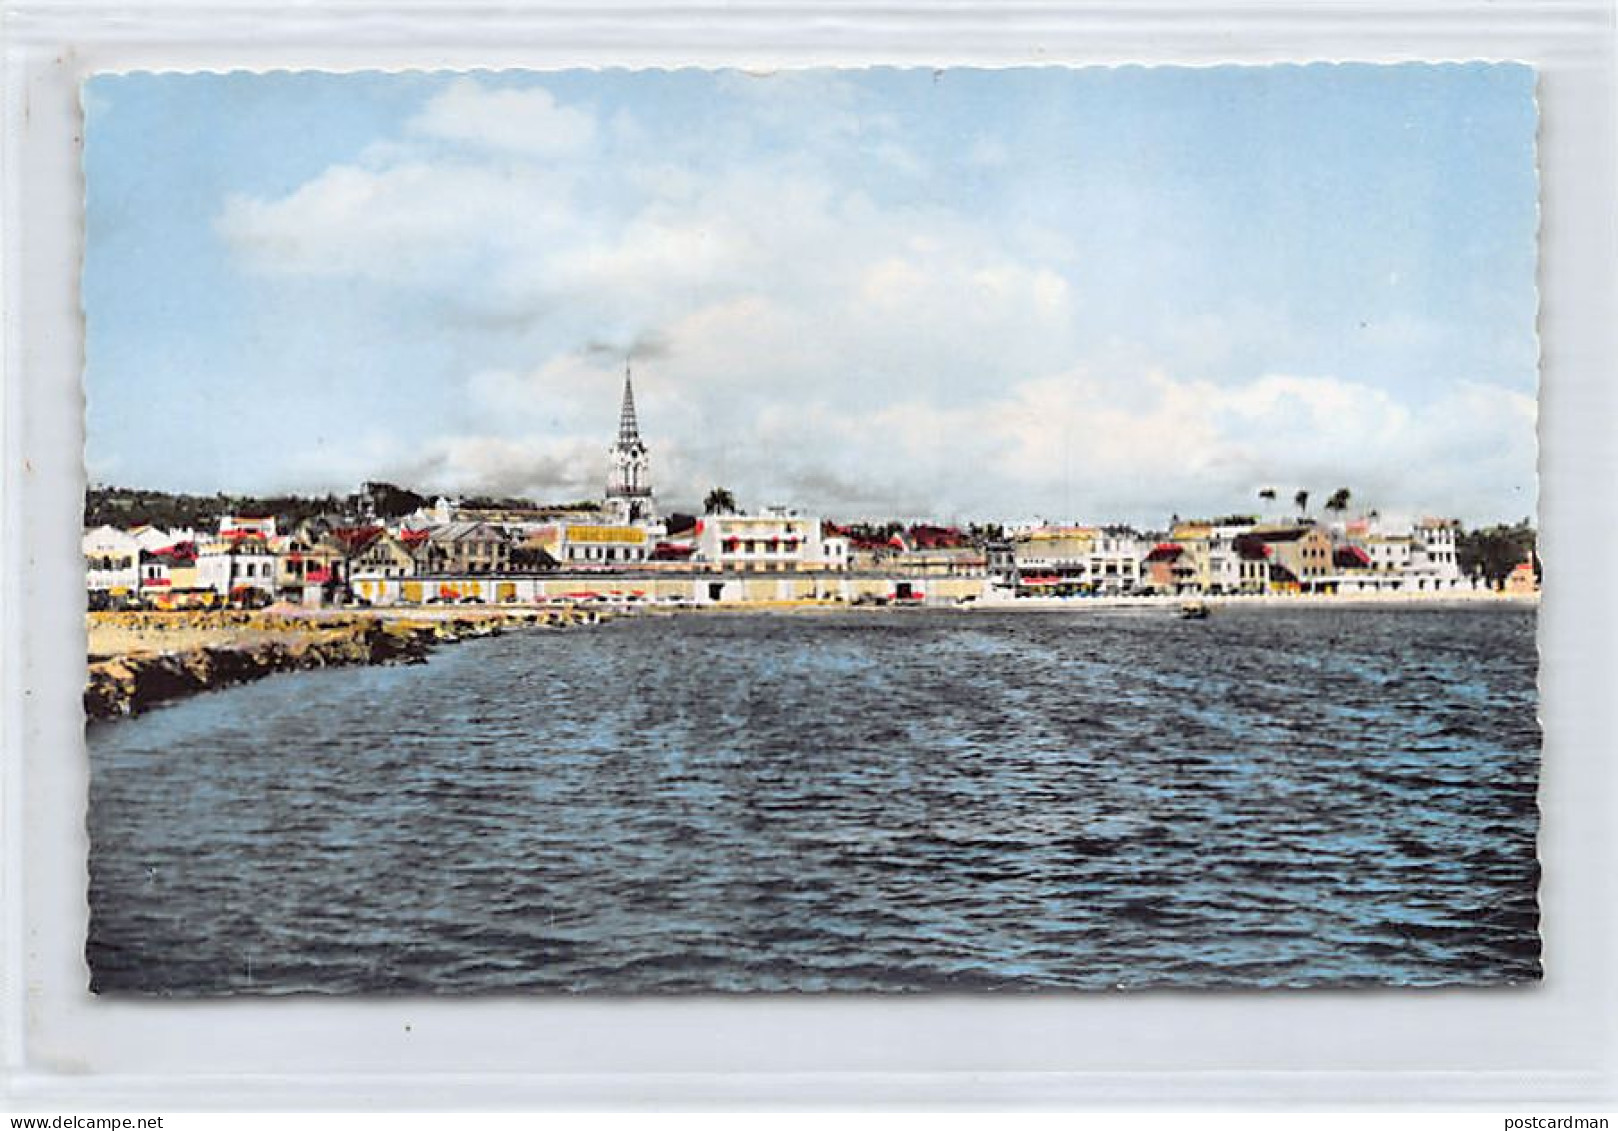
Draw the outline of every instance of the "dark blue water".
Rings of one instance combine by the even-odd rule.
[[[1539,977],[1534,612],[1493,608],[1224,610],[1202,623],[1159,612],[706,615],[619,621],[592,631],[518,634],[445,648],[426,667],[337,670],[282,676],[92,729],[90,965],[97,990],[186,994],[326,992],[941,990],[1349,984],[1503,984]]]

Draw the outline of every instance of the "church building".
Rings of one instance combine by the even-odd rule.
[[[617,440],[609,450],[609,474],[604,507],[611,522],[623,525],[638,525],[653,522],[656,516],[650,481],[648,448],[639,434],[630,370],[627,363]]]
[[[648,560],[665,528],[658,518],[650,484],[648,448],[639,433],[630,369],[626,367],[617,439],[608,450],[609,468],[605,497],[599,522],[564,524],[552,555],[567,568],[618,570],[635,567]]]

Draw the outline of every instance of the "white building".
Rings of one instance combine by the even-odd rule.
[[[1457,587],[1462,580],[1458,562],[1456,541],[1458,522],[1446,519],[1424,518],[1415,524],[1410,541],[1410,558],[1405,570],[1407,578],[1417,589],[1445,589]]]
[[[209,543],[200,548],[196,558],[197,580],[199,586],[211,589],[225,599],[241,595],[243,591],[259,591],[271,597],[275,594],[277,560],[265,539],[243,531],[234,536]]]
[[[1381,574],[1404,574],[1410,566],[1413,554],[1413,545],[1409,535],[1375,533],[1368,536],[1360,544],[1370,557],[1372,571]]]
[[[664,530],[662,524],[562,523],[553,548],[546,548],[562,567],[568,569],[615,569],[634,568],[649,560]]]
[[[218,529],[219,536],[223,538],[252,536],[272,540],[277,537],[277,523],[273,516],[254,517],[248,516],[227,515],[220,518]]]
[[[1243,558],[1236,545],[1236,539],[1252,530],[1251,524],[1217,526],[1211,532],[1208,543],[1208,573],[1207,584],[1210,591],[1222,593],[1234,593],[1242,591],[1244,575]],[[1249,565],[1246,576],[1251,579],[1252,569]]]
[[[131,528],[129,532],[137,541],[141,550],[149,552],[156,552],[176,545],[187,544],[195,544],[198,540],[195,530],[188,528],[175,528],[166,530],[155,526],[145,525]]]
[[[117,597],[130,596],[137,592],[140,580],[139,563],[141,544],[133,534],[104,525],[83,533],[81,545],[86,567],[86,583],[88,591],[105,593]]]
[[[1139,587],[1141,579],[1141,562],[1151,547],[1132,534],[1101,531],[1095,541],[1090,552],[1088,581],[1101,593],[1122,593],[1129,592]]]
[[[1046,584],[1060,582],[1085,585],[1090,579],[1089,567],[1101,534],[1095,528],[1072,526],[1042,526],[1015,532],[1011,538],[1012,579],[1035,578]]]
[[[768,508],[761,513],[752,515],[730,514],[710,515],[703,518],[697,536],[697,558],[724,571],[747,572],[800,572],[814,570],[845,570],[849,568],[850,552],[848,539],[840,537],[823,537],[819,519],[798,515],[785,508]]]
[[[841,572],[851,569],[852,547],[849,539],[842,535],[829,535],[822,533],[820,539],[820,568]]]

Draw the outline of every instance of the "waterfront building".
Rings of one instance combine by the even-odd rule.
[[[1213,574],[1212,561],[1215,526],[1209,522],[1197,521],[1189,522],[1176,520],[1171,528],[1168,540],[1181,548],[1185,564],[1190,570],[1190,576],[1186,584],[1187,588],[1207,592],[1213,588]]]
[[[350,573],[364,564],[366,568],[373,568],[380,563],[367,556],[372,548],[385,537],[393,537],[397,541],[403,542],[380,525],[342,526],[331,529],[324,537],[323,542],[338,552]],[[408,558],[410,551],[405,551]]]
[[[1424,518],[1415,523],[1410,542],[1410,559],[1405,571],[1408,579],[1418,589],[1447,589],[1457,587],[1462,580],[1458,562],[1456,537],[1459,524],[1454,519]]]
[[[984,544],[986,572],[993,584],[1004,587],[1014,586],[1017,578],[1017,564],[1014,544],[1008,540],[992,540]]]
[[[1221,538],[1216,536],[1208,541],[1207,548],[1207,566],[1205,591],[1212,594],[1218,594],[1238,592],[1241,588],[1241,559],[1236,550],[1234,537]]]
[[[1370,556],[1372,570],[1381,574],[1403,575],[1409,569],[1413,554],[1413,543],[1409,535],[1370,532],[1360,544]]]
[[[1078,526],[1044,526],[1020,531],[1011,538],[1011,553],[1015,569],[1015,580],[1024,586],[1050,588],[1065,586],[1086,586],[1092,582],[1091,563],[1100,532],[1093,528]]]
[[[282,599],[312,607],[324,604],[334,591],[341,574],[342,550],[324,539],[311,537],[305,530],[273,540],[271,546],[276,558],[275,591]]]
[[[1378,572],[1374,569],[1370,553],[1363,545],[1346,542],[1335,546],[1333,552],[1333,574],[1322,586],[1325,591],[1343,594],[1359,594],[1399,588],[1401,577]]]
[[[609,450],[609,472],[605,503],[605,509],[614,525],[634,525],[652,522],[656,516],[650,477],[649,450],[639,433],[630,369],[626,363],[624,384],[617,439]]]
[[[142,550],[140,556],[140,570],[139,595],[143,603],[159,605],[171,603],[177,595],[191,595],[201,588],[197,563],[198,554],[196,544],[188,541],[153,550]]]
[[[1236,592],[1247,594],[1261,594],[1267,592],[1270,586],[1270,568],[1271,548],[1247,534],[1236,536],[1233,543],[1238,569]]]
[[[1182,544],[1164,541],[1154,546],[1143,559],[1141,569],[1141,584],[1152,592],[1164,594],[1179,594],[1202,589],[1197,577],[1198,571],[1195,561]]]
[[[232,600],[259,595],[266,599],[273,598],[276,590],[277,560],[266,538],[251,528],[232,528],[229,535],[205,544],[198,549],[195,557],[197,586],[211,590],[223,599]]]
[[[846,572],[852,568],[852,542],[846,535],[834,532],[827,532],[822,523],[820,546],[820,559],[825,569],[837,572]]]
[[[657,545],[657,536],[661,529],[658,524],[602,523],[571,523],[558,526],[554,543],[544,548],[563,568],[608,569],[634,568],[648,561]]]
[[[1371,557],[1363,547],[1352,545],[1344,545],[1333,548],[1333,566],[1335,571],[1341,575],[1355,576],[1360,575],[1368,575],[1372,573]]]
[[[1533,554],[1530,552],[1529,556],[1523,561],[1517,564],[1507,576],[1503,586],[1504,592],[1513,595],[1531,595],[1540,591],[1540,584]]]
[[[888,561],[889,569],[897,574],[912,578],[963,577],[970,578],[984,578],[987,574],[987,557],[983,550],[970,546],[958,546],[910,547],[896,553]]]
[[[1243,523],[1214,525],[1207,543],[1207,568],[1205,588],[1211,593],[1235,593],[1243,591],[1243,558],[1237,548],[1237,539],[1252,530],[1252,523]]]
[[[454,522],[427,530],[423,546],[417,552],[424,572],[438,574],[498,574],[507,572],[510,565],[511,545],[504,533],[492,525],[479,522]]]
[[[697,529],[695,558],[718,570],[748,573],[796,572],[812,570],[849,569],[848,539],[834,540],[829,548],[820,521],[778,507],[766,509],[758,514],[719,514],[705,516]]]
[[[1453,519],[1423,518],[1412,524],[1387,524],[1375,519],[1348,526],[1349,544],[1363,549],[1370,559],[1369,569],[1375,576],[1377,588],[1422,591],[1455,589],[1463,585],[1456,542],[1459,523]],[[1370,586],[1369,580],[1362,580],[1362,586]]]
[[[1139,587],[1141,562],[1148,552],[1134,533],[1120,528],[1111,528],[1101,532],[1094,542],[1089,559],[1090,584],[1095,591],[1110,594],[1125,594],[1133,592]]]
[[[141,545],[132,534],[106,525],[102,525],[84,533],[80,543],[86,567],[86,585],[90,592],[105,594],[109,600],[123,600],[134,596],[139,589]]]
[[[1266,556],[1271,566],[1269,578],[1272,588],[1282,591],[1317,588],[1333,571],[1332,559],[1333,545],[1330,537],[1317,526],[1310,524],[1284,527],[1258,527],[1240,537],[1265,547],[1269,552]]]

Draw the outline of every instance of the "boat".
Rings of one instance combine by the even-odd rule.
[[[1179,614],[1182,619],[1207,619],[1211,614],[1211,607],[1204,601],[1188,601],[1181,604]]]

